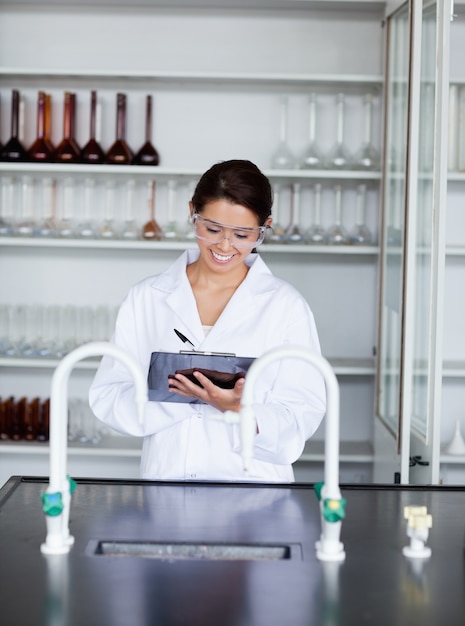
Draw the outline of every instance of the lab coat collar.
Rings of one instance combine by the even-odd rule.
[[[166,292],[165,302],[173,311],[174,319],[178,318],[182,320],[184,326],[189,333],[189,337],[200,350],[205,337],[197,310],[194,296],[187,277],[186,267],[199,257],[199,250],[186,250],[166,271],[155,277],[152,283],[152,288]],[[273,281],[266,278],[272,276],[271,272],[259,255],[254,253],[249,255],[245,261],[250,268],[246,278],[233,296],[230,302],[216,323],[209,336],[216,337],[221,333],[222,327],[228,326],[228,320],[242,314],[255,310],[259,306],[258,297],[273,289]]]

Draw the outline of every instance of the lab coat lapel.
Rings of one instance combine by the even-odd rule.
[[[184,334],[198,347],[204,338],[204,334],[198,312],[194,296],[186,277],[186,281],[181,282],[167,297],[166,302],[173,312],[173,325]]]
[[[252,317],[256,319],[257,311],[262,307],[261,300],[262,296],[269,291],[268,282],[263,280],[265,274],[270,275],[270,271],[259,256],[253,258],[252,264],[246,278],[236,291],[207,337],[215,341],[224,334],[230,334],[232,328],[237,327],[238,323],[244,323],[247,318]]]
[[[200,344],[204,337],[200,319],[198,314],[196,302],[186,274],[186,266],[195,259],[196,251],[188,250],[180,256],[176,262],[165,272],[161,275],[155,287],[165,290],[167,293],[165,301],[167,306],[173,311],[173,326],[179,330],[184,334],[197,346]]]

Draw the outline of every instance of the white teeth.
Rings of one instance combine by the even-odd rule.
[[[223,256],[223,255],[218,254],[213,251],[212,250],[212,255],[217,259],[220,261],[226,261],[232,258],[234,255]]]

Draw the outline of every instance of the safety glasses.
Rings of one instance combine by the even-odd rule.
[[[192,224],[195,235],[199,239],[212,244],[220,244],[224,239],[228,239],[231,245],[238,249],[251,249],[261,244],[264,239],[266,227],[262,226],[253,228],[246,228],[223,224],[207,219],[195,212],[192,217]]]

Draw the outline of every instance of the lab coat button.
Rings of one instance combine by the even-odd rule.
[[[189,476],[192,478],[196,478],[196,474],[194,473]]]

